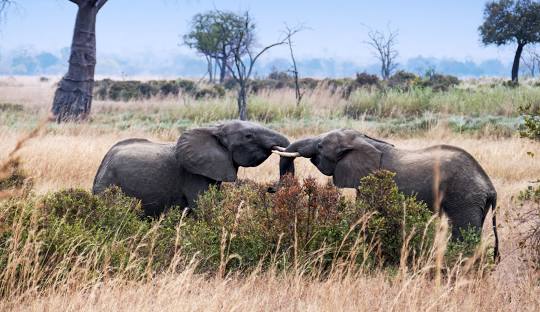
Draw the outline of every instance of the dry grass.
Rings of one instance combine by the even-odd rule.
[[[425,310],[472,311],[540,311],[540,273],[527,267],[522,260],[517,244],[520,230],[515,223],[518,206],[512,197],[530,182],[540,177],[540,145],[523,139],[513,138],[474,137],[456,134],[437,128],[418,137],[408,138],[390,137],[386,139],[400,148],[418,148],[440,143],[456,145],[467,150],[479,161],[493,181],[498,192],[499,215],[502,261],[490,274],[481,278],[465,275],[453,280],[444,280],[439,288],[434,288],[434,281],[424,273],[414,272],[399,277],[387,272],[341,276],[337,275],[324,280],[317,280],[293,274],[256,273],[250,276],[229,276],[224,279],[212,276],[195,274],[189,269],[179,273],[162,275],[149,281],[135,283],[118,280],[106,280],[84,288],[67,286],[52,292],[32,292],[27,296],[0,301],[0,310],[27,311],[59,310],[68,311],[88,311],[133,310],[198,311],[249,310],[318,311],[322,310],[363,311],[421,311]],[[69,187],[90,188],[94,175],[103,156],[111,145],[123,138],[141,136],[164,141],[174,140],[180,134],[175,130],[145,133],[138,130],[130,130],[113,132],[99,131],[86,125],[77,126],[70,125],[57,128],[41,137],[27,142],[17,153],[27,174],[33,179],[35,192],[42,193]],[[12,101],[17,102],[23,101],[35,109],[38,115],[46,115],[48,105],[42,94],[49,94],[51,86],[46,84],[27,93],[16,92],[21,86],[14,82],[4,83],[0,89],[13,88],[12,92],[1,92],[0,102]],[[260,167],[240,169],[240,177],[264,182],[277,180],[278,175],[278,157],[272,156]],[[0,125],[0,159],[5,159],[23,134],[20,130]],[[328,181],[308,160],[298,160],[297,172],[300,177],[313,176],[322,182]],[[118,110],[111,104],[97,102],[96,110]],[[484,230],[485,239],[492,235],[487,224]],[[533,152],[537,157],[529,157],[526,152]],[[122,109],[137,109],[137,105]],[[267,95],[270,99],[279,95]],[[273,98],[276,102],[286,100]]]

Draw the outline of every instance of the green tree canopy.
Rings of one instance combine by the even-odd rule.
[[[191,29],[189,33],[183,36],[183,40],[186,45],[201,54],[207,59],[210,78],[212,80],[215,65],[219,66],[221,83],[227,74],[227,63],[231,63],[233,56],[233,49],[237,49],[240,45],[242,55],[247,53],[248,49],[254,44],[255,38],[254,34],[255,30],[255,24],[248,19],[245,14],[238,14],[231,12],[226,12],[214,10],[195,15],[191,22]]]
[[[493,44],[499,46],[513,43],[517,44],[512,71],[512,81],[518,82],[519,63],[524,46],[528,44],[540,42],[540,3],[532,0],[499,0],[486,3],[484,11],[484,22],[479,28],[480,35],[483,43],[486,45]]]

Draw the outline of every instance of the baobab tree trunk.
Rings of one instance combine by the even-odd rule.
[[[512,71],[512,82],[518,83],[518,78],[520,61],[524,46],[524,44],[520,43],[518,43],[518,45],[517,49],[515,53],[515,57],[513,62]]]
[[[107,0],[68,0],[78,5],[78,10],[71,48],[68,71],[60,82],[55,93],[52,109],[52,113],[57,122],[83,120],[87,118],[91,109],[95,67],[96,63],[96,16]]]

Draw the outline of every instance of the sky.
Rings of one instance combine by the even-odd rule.
[[[131,56],[138,54],[180,53],[188,55],[196,55],[181,44],[181,36],[189,31],[189,22],[193,15],[216,8],[238,12],[249,10],[257,25],[258,41],[260,45],[273,42],[281,37],[285,24],[292,26],[302,25],[305,29],[295,37],[295,52],[299,58],[329,58],[337,60],[349,60],[361,65],[375,62],[365,42],[369,28],[383,30],[389,27],[398,30],[398,49],[401,60],[418,56],[478,61],[496,58],[508,62],[512,57],[512,48],[485,47],[480,43],[477,27],[482,23],[484,0],[455,0],[451,1],[415,0],[381,0],[377,1],[359,0],[273,0],[269,1],[229,0],[109,0],[98,16],[97,35],[99,52]],[[70,45],[76,10],[76,6],[68,0],[18,0],[18,5],[9,11],[6,18],[0,24],[0,49],[11,49],[30,48],[47,51],[57,51]],[[284,47],[272,51],[267,58],[286,57],[288,52]]]

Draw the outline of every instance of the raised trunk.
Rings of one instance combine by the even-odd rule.
[[[94,76],[96,61],[96,36],[95,32],[96,22],[96,17],[99,10],[106,1],[92,0],[81,0],[79,1],[71,1],[77,3],[79,7],[76,20],[73,37],[68,71],[59,83],[57,90],[56,90],[52,107],[52,112],[57,122],[86,119],[90,113],[92,101],[92,95],[94,83]]]
[[[512,81],[516,83],[518,82],[519,68],[520,63],[521,55],[523,51],[525,44],[519,43],[518,42],[518,46],[516,50],[512,68]]]

